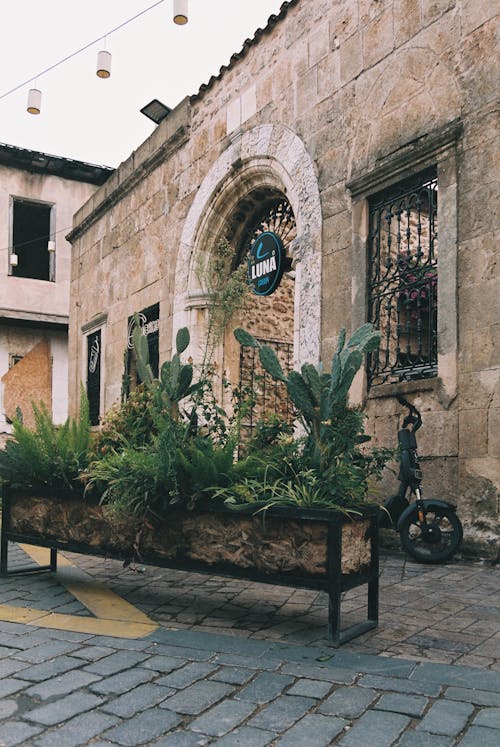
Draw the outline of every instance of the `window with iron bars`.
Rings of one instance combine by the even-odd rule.
[[[438,191],[436,169],[432,168],[389,189],[372,196],[369,202],[368,275],[368,318],[382,333],[380,348],[368,359],[368,379],[371,386],[387,383],[434,377],[437,373],[437,296],[438,280],[437,201]]]

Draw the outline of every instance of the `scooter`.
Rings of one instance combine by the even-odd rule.
[[[399,533],[403,549],[416,560],[423,563],[440,563],[448,560],[459,550],[463,537],[463,529],[453,504],[439,499],[422,499],[422,477],[417,448],[416,432],[422,425],[422,417],[417,408],[401,396],[397,396],[398,402],[409,410],[398,433],[398,439],[400,451],[400,467],[399,474],[400,488],[398,494],[387,499],[381,509],[380,526],[393,529]]]

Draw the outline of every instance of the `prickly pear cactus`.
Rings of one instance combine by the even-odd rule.
[[[240,344],[257,348],[263,368],[275,379],[285,382],[288,393],[309,435],[312,449],[317,454],[317,462],[321,461],[327,442],[335,440],[335,423],[345,422],[346,418],[348,393],[354,378],[362,363],[364,354],[374,351],[380,343],[381,334],[368,322],[356,330],[347,342],[345,330],[340,333],[330,372],[324,374],[320,368],[308,363],[303,365],[300,372],[292,371],[286,376],[283,371],[274,350],[267,346],[262,346],[251,334],[240,328],[234,331],[235,336]],[[353,434],[353,442],[359,443],[359,434]]]
[[[138,374],[147,387],[154,390],[160,401],[175,421],[179,416],[178,403],[193,391],[192,381],[193,377],[193,368],[191,364],[181,364],[180,355],[185,351],[189,344],[190,336],[187,328],[183,328],[178,331],[176,338],[176,351],[171,360],[163,363],[158,380],[154,377],[149,361],[149,350],[146,336],[142,334],[139,324],[138,314],[134,316],[136,323],[132,338],[136,357]]]

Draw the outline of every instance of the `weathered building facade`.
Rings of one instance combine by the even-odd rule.
[[[32,402],[43,401],[57,423],[65,422],[68,408],[67,386],[68,368],[67,343],[69,308],[70,264],[70,245],[64,238],[72,223],[73,214],[108,177],[111,169],[7,145],[0,144],[0,349],[0,439],[11,431],[10,423],[20,407],[25,422],[33,423]]]
[[[357,381],[353,397],[366,406],[368,429],[379,444],[394,445],[401,410],[394,397],[400,392],[416,403],[425,417],[420,442],[429,493],[457,502],[469,547],[492,558],[498,553],[500,449],[497,433],[500,420],[499,355],[500,324],[496,235],[498,231],[498,72],[494,50],[498,21],[494,4],[472,0],[291,0],[197,94],[181,102],[77,214],[70,239],[73,243],[70,324],[70,402],[76,411],[79,381],[87,381],[96,419],[119,398],[131,314],[142,311],[145,334],[155,333],[160,361],[169,354],[176,329],[187,324],[192,336],[191,354],[196,358],[205,340],[207,301],[198,267],[223,236],[235,247],[235,267],[257,235],[274,227],[286,246],[289,263],[279,293],[255,298],[243,321],[257,336],[275,343],[283,357],[328,364],[340,328],[351,330],[369,319],[382,330],[382,346]],[[234,382],[241,379],[244,365],[227,336],[219,363]]]

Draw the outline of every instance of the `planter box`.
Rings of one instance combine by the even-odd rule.
[[[137,560],[146,564],[247,579],[268,583],[323,590],[329,594],[329,636],[335,646],[375,627],[378,619],[378,512],[376,508],[364,510],[362,517],[351,519],[334,511],[285,508],[273,508],[257,515],[236,513],[222,506],[193,512],[180,508],[170,510],[162,522],[153,527],[139,527],[137,520],[118,521],[110,519],[103,508],[78,499],[63,500],[39,495],[17,495],[4,490],[0,560],[0,576],[8,574],[8,541],[15,541],[52,548],[50,570],[57,570],[56,549],[126,560]],[[340,627],[341,592],[364,584],[368,587],[367,620],[342,631]]]

